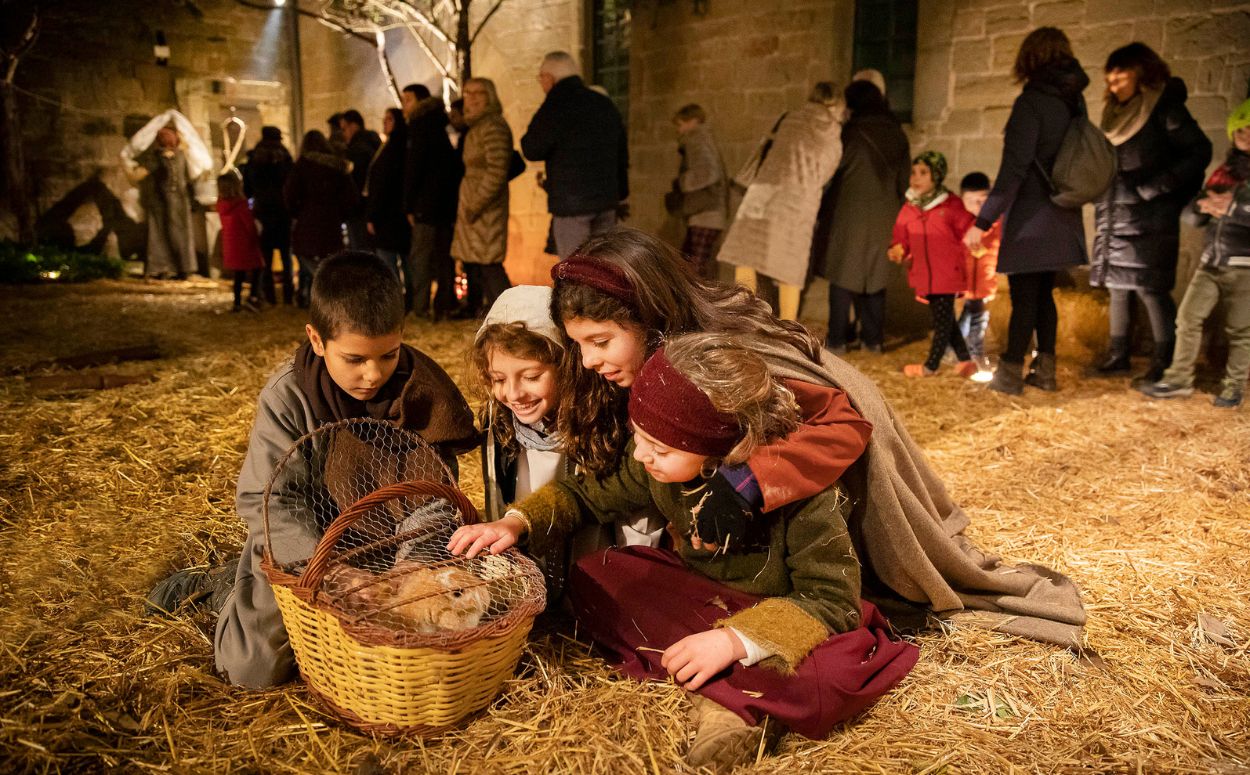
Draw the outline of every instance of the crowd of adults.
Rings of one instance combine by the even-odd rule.
[[[609,230],[628,209],[628,149],[622,119],[608,96],[583,82],[572,56],[556,51],[544,57],[537,78],[546,95],[516,149],[494,82],[472,77],[450,110],[421,83],[404,87],[401,107],[384,111],[380,136],[355,109],[331,117],[328,133],[307,131],[294,161],[275,127],[267,127],[243,168],[246,190],[262,228],[262,252],[282,255],[282,301],[304,303],[318,262],[346,247],[377,251],[404,280],[408,310],[435,319],[478,316],[511,283],[503,267],[508,241],[509,181],[525,169],[523,158],[546,163],[541,177],[552,219],[548,250],[565,260],[589,237]],[[1071,123],[1087,114],[1083,92],[1090,82],[1062,30],[1047,27],[1035,30],[1022,42],[1012,73],[1022,88],[1005,126],[1002,164],[964,242],[976,252],[986,231],[1002,220],[997,270],[1008,277],[1012,309],[1007,338],[991,388],[1017,394],[1026,383],[1053,390],[1058,319],[1053,293],[1059,274],[1088,262],[1090,284],[1110,293],[1110,348],[1095,369],[1109,375],[1128,371],[1135,295],[1146,309],[1155,351],[1144,380],[1159,381],[1172,359],[1177,309],[1171,298],[1177,278],[1180,217],[1200,190],[1213,146],[1186,109],[1186,88],[1154,50],[1136,41],[1114,51],[1104,65],[1106,88],[1099,125],[1114,148],[1119,167],[1113,185],[1095,201],[1095,237],[1090,257],[1080,208],[1056,204],[1049,174]],[[829,323],[826,345],[837,353],[859,346],[879,353],[884,345],[891,228],[906,197],[914,153],[889,104],[880,72],[858,72],[844,90],[824,81],[814,86],[806,103],[778,117],[747,164],[734,177],[727,174],[704,108],[689,103],[673,115],[681,161],[665,206],[686,225],[683,250],[699,273],[711,277],[718,260],[735,268],[736,280],[755,288],[760,275],[776,288],[774,304],[781,317],[796,318],[803,289],[814,275],[829,282]],[[456,261],[468,279],[463,301],[456,291]],[[264,294],[277,300],[269,272]],[[292,276],[292,253],[299,261],[298,284]]]
[[[421,84],[410,84],[401,91],[402,108],[388,108],[381,119],[382,135],[368,128],[364,117],[354,109],[331,116],[327,133],[315,129],[304,134],[295,160],[283,145],[279,129],[267,126],[242,167],[246,189],[262,231],[262,253],[281,255],[283,302],[306,305],[311,279],[321,261],[346,247],[377,252],[404,279],[407,310],[433,319],[477,317],[510,283],[503,264],[508,249],[509,181],[525,170],[494,83],[488,78],[470,78],[462,86],[462,97],[446,109],[443,99]],[[584,85],[572,56],[555,51],[544,58],[537,77],[546,97],[519,143],[526,159],[545,162],[545,179],[555,250],[563,259],[589,237],[615,226],[619,207],[628,198],[626,137],[621,117],[609,97]],[[457,261],[468,282],[463,294],[456,292]],[[271,277],[265,292],[272,303],[277,298]],[[292,272],[292,254],[298,259],[298,283]]]

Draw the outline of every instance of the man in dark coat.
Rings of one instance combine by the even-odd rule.
[[[451,250],[463,166],[450,141],[447,131],[448,117],[439,98],[430,96],[429,90],[421,84],[409,84],[401,95],[408,124],[408,142],[404,183],[404,210],[411,225],[411,247],[405,267],[406,306],[421,317],[431,313],[430,298],[431,284],[437,284],[432,311],[433,318],[437,320],[453,311],[457,304],[454,289],[455,273]]]
[[[628,199],[628,162],[627,139],[622,119],[611,99],[588,88],[578,75],[575,60],[566,52],[552,52],[544,58],[539,74],[539,81],[547,95],[521,140],[521,149],[527,159],[546,162],[548,208],[553,217],[553,230],[559,258],[565,259],[590,236],[606,231],[616,225],[618,205]]]
[[[262,273],[262,285],[264,296],[269,303],[277,303],[272,271],[266,271],[275,250],[279,251],[282,265],[283,302],[288,305],[293,302],[294,292],[290,243],[291,220],[283,198],[283,185],[294,164],[291,155],[282,142],[282,131],[276,126],[264,126],[261,140],[248,154],[243,170],[245,194],[252,202],[254,218],[261,224],[260,247],[266,266]]]
[[[842,131],[843,158],[822,201],[812,259],[814,272],[829,281],[829,322],[826,346],[836,353],[844,353],[856,330],[849,325],[849,314],[853,305],[863,345],[871,351],[880,352],[884,342],[885,292],[891,269],[887,254],[894,225],[908,186],[911,157],[907,138],[878,87],[867,80],[853,81],[844,92],[850,116]]]
[[[349,246],[353,249],[367,251],[371,249],[371,241],[366,230],[366,222],[364,194],[370,165],[381,144],[381,139],[376,132],[366,129],[363,117],[356,109],[349,109],[342,114],[341,127],[346,146],[346,156],[351,165],[351,175],[360,199],[356,208],[346,222]]]
[[[375,251],[399,276],[410,250],[410,228],[403,206],[404,181],[407,146],[407,127],[402,111],[390,107],[386,112],[383,125],[387,140],[375,157],[368,172],[366,209],[367,227],[373,242]]]

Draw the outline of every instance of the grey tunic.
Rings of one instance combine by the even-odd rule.
[[[185,153],[180,147],[167,156],[158,145],[153,145],[141,154],[138,161],[148,174],[141,183],[141,202],[146,212],[148,229],[147,274],[195,272],[197,265],[190,228],[193,189]]]

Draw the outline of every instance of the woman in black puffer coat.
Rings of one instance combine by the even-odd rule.
[[[1171,76],[1167,64],[1149,47],[1136,41],[1111,53],[1105,67],[1108,88],[1101,127],[1118,152],[1119,171],[1112,186],[1095,204],[1095,238],[1090,283],[1110,291],[1110,350],[1097,370],[1107,375],[1129,371],[1132,295],[1135,291],[1148,311],[1155,351],[1145,379],[1155,383],[1172,360],[1176,309],[1170,294],[1175,285],[1181,212],[1202,185],[1204,171],[1212,156],[1212,145],[1185,107],[1187,92],[1184,81]]]

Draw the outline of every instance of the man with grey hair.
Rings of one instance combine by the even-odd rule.
[[[553,218],[553,231],[559,258],[566,259],[590,236],[606,231],[616,225],[617,207],[628,198],[628,155],[625,130],[620,114],[611,100],[587,87],[579,75],[575,60],[566,52],[558,51],[545,55],[537,78],[547,95],[521,140],[521,149],[527,159],[546,162],[548,208]]]

